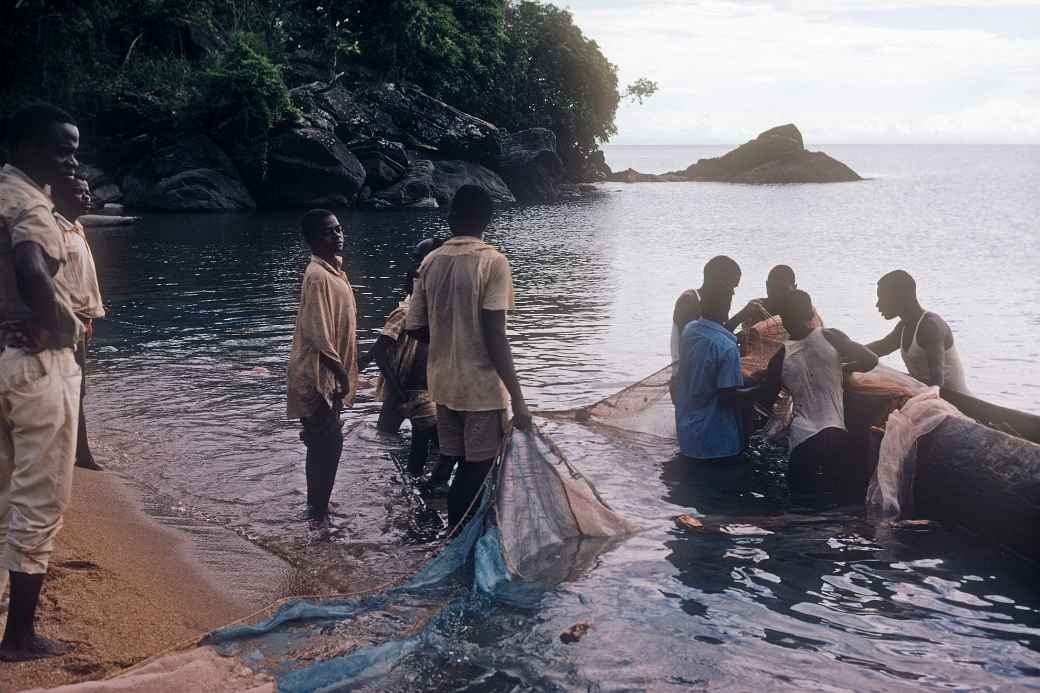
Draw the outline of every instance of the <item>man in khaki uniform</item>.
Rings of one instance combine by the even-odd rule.
[[[448,499],[449,523],[453,527],[462,522],[478,497],[485,478],[496,457],[504,435],[507,407],[511,400],[516,428],[525,430],[532,419],[517,379],[505,328],[507,311],[513,308],[512,272],[506,257],[481,240],[492,216],[492,203],[486,190],[469,184],[456,191],[449,216],[453,237],[425,258],[419,270],[407,317],[407,331],[418,339],[429,342],[428,384],[431,397],[437,402],[437,427],[443,464],[452,465],[455,458],[463,460],[453,480]]]
[[[34,632],[35,611],[53,547],[70,496],[79,404],[80,370],[73,353],[83,334],[83,327],[75,315],[61,285],[53,279],[67,259],[64,240],[54,216],[52,202],[45,189],[75,175],[79,133],[71,117],[50,105],[39,104],[22,109],[9,120],[5,141],[10,158],[0,174],[0,340],[4,348],[0,358],[0,562],[10,577],[10,608],[0,650],[0,660],[17,661],[60,655],[71,649],[67,645],[41,637]]]
[[[81,368],[83,381],[81,389],[75,464],[79,467],[100,471],[101,467],[95,462],[89,446],[83,402],[86,388],[86,352],[93,333],[93,321],[105,315],[95,264],[83,227],[78,218],[89,211],[92,200],[88,183],[85,179],[77,177],[63,181],[53,188],[52,193],[57,212],[55,216],[64,236],[68,260],[55,279],[65,286],[72,308],[84,326],[85,336],[76,352],[76,358]]]
[[[308,506],[315,517],[321,519],[328,515],[328,506],[342,451],[343,439],[340,412],[344,406],[352,406],[358,381],[356,330],[356,305],[352,288],[341,266],[340,254],[343,248],[343,228],[334,214],[327,210],[315,209],[307,212],[302,219],[302,232],[313,254],[304,275],[288,373],[287,414],[290,418],[299,418],[303,427],[301,438],[307,447],[306,468]]]

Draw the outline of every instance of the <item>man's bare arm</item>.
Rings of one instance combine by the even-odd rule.
[[[857,372],[868,372],[877,366],[879,360],[877,354],[867,347],[853,341],[842,331],[831,328],[823,330],[823,335],[838,352],[844,371],[848,373]]]
[[[926,354],[928,362],[928,385],[942,387],[944,386],[945,359],[945,325],[938,319],[929,316],[921,325],[916,338],[922,348]]]
[[[506,332],[506,311],[481,310],[481,323],[483,335],[488,352],[496,371],[503,382],[511,398],[514,417],[514,425],[521,430],[527,430],[531,423],[531,415],[524,399],[522,391],[515,372],[515,368]]]
[[[866,344],[865,347],[878,356],[884,356],[899,350],[901,346],[900,342],[902,334],[900,327],[901,321],[888,335],[879,340]]]
[[[54,284],[47,262],[46,256],[41,246],[35,242],[25,241],[15,246],[14,255],[16,282],[21,298],[32,311],[37,326],[56,336],[66,332],[75,334],[74,328],[70,329],[67,323],[69,318],[59,305]]]

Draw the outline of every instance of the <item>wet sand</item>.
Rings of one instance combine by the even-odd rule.
[[[168,517],[159,522],[145,514],[141,496],[113,475],[76,469],[73,497],[40,602],[38,632],[76,644],[76,652],[60,658],[18,664],[0,663],[0,693],[105,677],[176,646],[196,641],[204,632],[248,615],[292,590],[293,578],[288,565],[226,529],[178,525]]]

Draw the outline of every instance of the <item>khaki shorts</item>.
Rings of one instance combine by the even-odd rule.
[[[475,412],[453,410],[441,405],[437,405],[437,427],[441,454],[454,457],[463,457],[466,462],[478,462],[490,460],[497,456],[504,434],[506,419],[506,410],[479,411]]]

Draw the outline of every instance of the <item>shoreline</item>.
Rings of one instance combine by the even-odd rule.
[[[42,593],[37,624],[41,634],[75,643],[75,652],[59,658],[15,664],[0,663],[0,693],[106,677],[177,646],[189,644],[207,632],[257,611],[291,591],[295,576],[290,565],[229,530],[179,518],[151,517],[141,493],[111,471],[95,472],[76,469],[73,485],[73,496]]]

